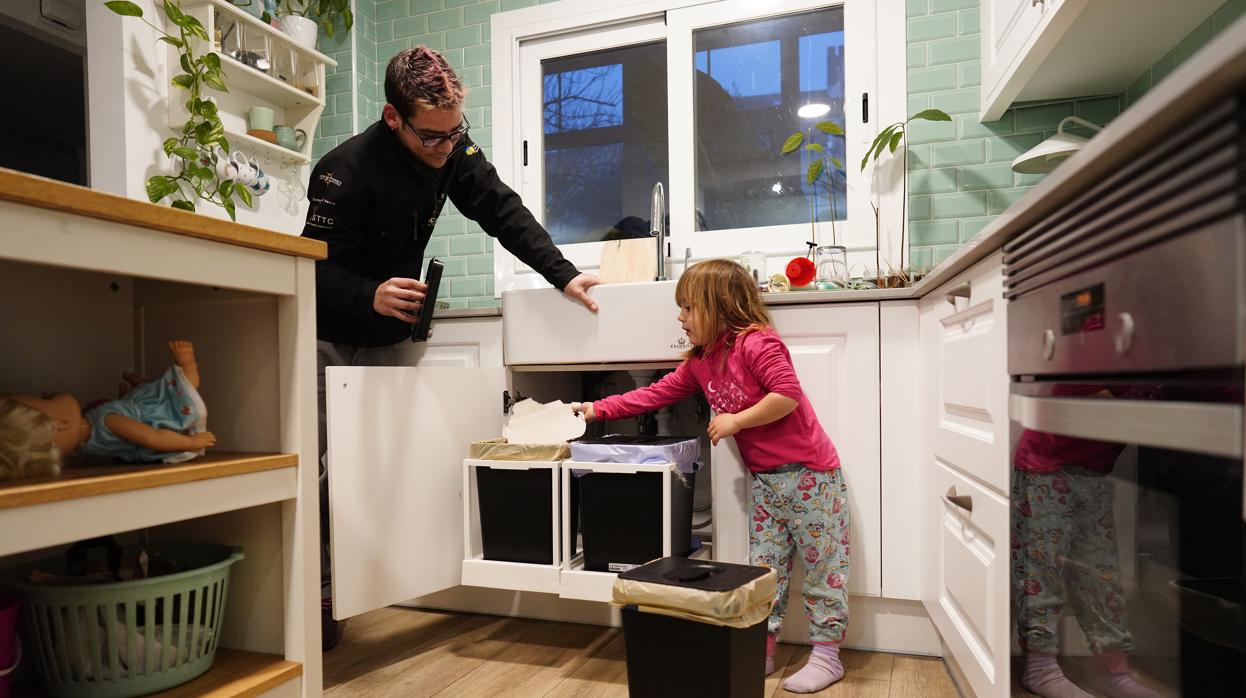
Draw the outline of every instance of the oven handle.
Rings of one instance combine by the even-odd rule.
[[[1243,409],[1241,405],[1220,403],[1167,402],[1162,401],[1037,397],[1013,394],[1011,398],[1011,417],[1027,429],[1066,436],[1203,453],[1231,458],[1241,458],[1243,453]]]

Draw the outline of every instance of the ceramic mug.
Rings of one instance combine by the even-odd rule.
[[[275,117],[274,110],[270,108],[257,106],[252,108],[249,113],[248,122],[250,130],[272,131]]]
[[[307,135],[304,130],[284,125],[277,125],[274,129],[278,144],[285,148],[297,151],[302,151],[307,139]]]
[[[255,195],[262,195],[268,191],[271,185],[266,175],[260,167],[240,151],[235,151],[227,156],[218,149],[217,170],[219,176],[225,179],[232,179],[246,187]]]

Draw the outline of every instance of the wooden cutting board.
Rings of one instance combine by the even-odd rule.
[[[654,280],[657,270],[657,243],[655,238],[648,237],[607,241],[603,249],[599,276],[607,283],[637,282]]]

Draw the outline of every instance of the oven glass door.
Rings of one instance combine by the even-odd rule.
[[[1195,380],[1015,382],[1011,399],[1013,472],[1011,499],[1011,574],[1015,646],[1014,695],[1049,694],[1064,680],[1094,695],[1246,696],[1246,524],[1243,519],[1242,377],[1234,375]]]

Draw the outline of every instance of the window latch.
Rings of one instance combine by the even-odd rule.
[[[868,93],[862,93],[862,123],[869,123]]]
[[[524,140],[522,143],[522,166],[528,166],[528,141]]]

